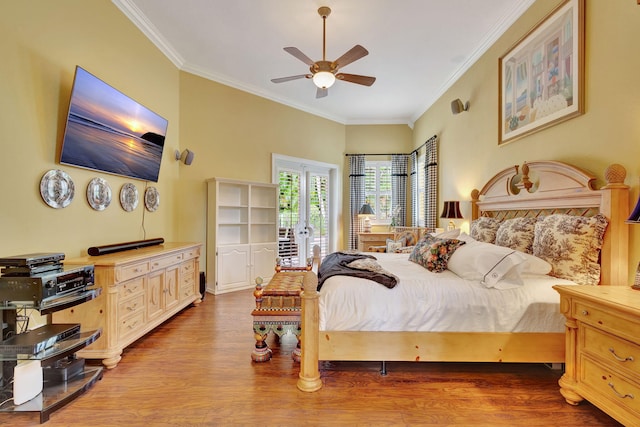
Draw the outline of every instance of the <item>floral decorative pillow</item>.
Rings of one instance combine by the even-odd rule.
[[[535,234],[533,246],[533,255],[548,261],[552,266],[551,276],[571,280],[579,284],[588,285],[598,285],[600,278],[600,271],[599,258],[608,221],[604,215],[598,214],[592,217],[573,216],[564,214],[552,214],[538,221],[535,226]]]
[[[431,272],[441,272],[447,269],[448,260],[458,247],[466,243],[456,239],[441,239],[426,235],[420,239],[409,256],[409,260],[418,264],[424,267]]]
[[[501,223],[496,233],[495,245],[506,247],[526,253],[532,254],[533,250],[534,231],[537,218],[516,218],[505,220]]]
[[[500,221],[494,218],[490,217],[481,217],[472,221],[470,228],[470,236],[474,239],[478,241],[489,243],[494,243],[496,238],[496,234],[498,229],[500,225]]]

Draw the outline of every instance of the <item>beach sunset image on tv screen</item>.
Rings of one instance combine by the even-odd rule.
[[[157,183],[168,121],[107,84],[80,67],[76,67],[75,76],[70,103],[69,111],[61,153],[60,163],[150,181]]]

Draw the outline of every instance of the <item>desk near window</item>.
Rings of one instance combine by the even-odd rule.
[[[373,246],[386,246],[386,239],[394,239],[394,232],[371,232],[369,233],[358,233],[358,251],[363,252],[367,252],[372,250],[368,249]]]

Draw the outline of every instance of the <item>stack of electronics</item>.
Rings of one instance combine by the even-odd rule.
[[[92,265],[88,265],[65,267],[62,262],[65,257],[63,253],[38,253],[0,258],[0,264],[3,268],[0,278],[0,302],[31,302],[38,306],[43,302],[73,293],[80,293],[93,284],[94,269]]]
[[[36,253],[0,258],[1,273],[0,280],[0,305],[15,307],[19,306],[41,308],[62,299],[79,295],[94,283],[94,265],[64,266],[62,261],[65,257],[63,253]],[[51,349],[63,341],[80,337],[80,324],[49,324],[23,332],[15,329],[16,319],[7,319],[5,314],[3,320],[2,340],[0,344],[0,352],[3,356],[36,355]],[[65,381],[83,370],[85,361],[68,356],[43,369],[44,380],[55,382]]]

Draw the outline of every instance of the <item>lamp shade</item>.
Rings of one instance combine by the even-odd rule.
[[[460,211],[459,201],[445,201],[442,213],[440,218],[453,219],[462,219],[463,217]]]
[[[336,79],[335,75],[333,73],[326,71],[319,71],[314,74],[312,79],[314,83],[317,87],[322,89],[326,89],[332,86]]]
[[[359,215],[375,215],[375,213],[372,208],[369,204],[365,203],[360,209],[359,211]]]
[[[640,197],[633,211],[630,216],[626,222],[629,223],[640,223]]]

